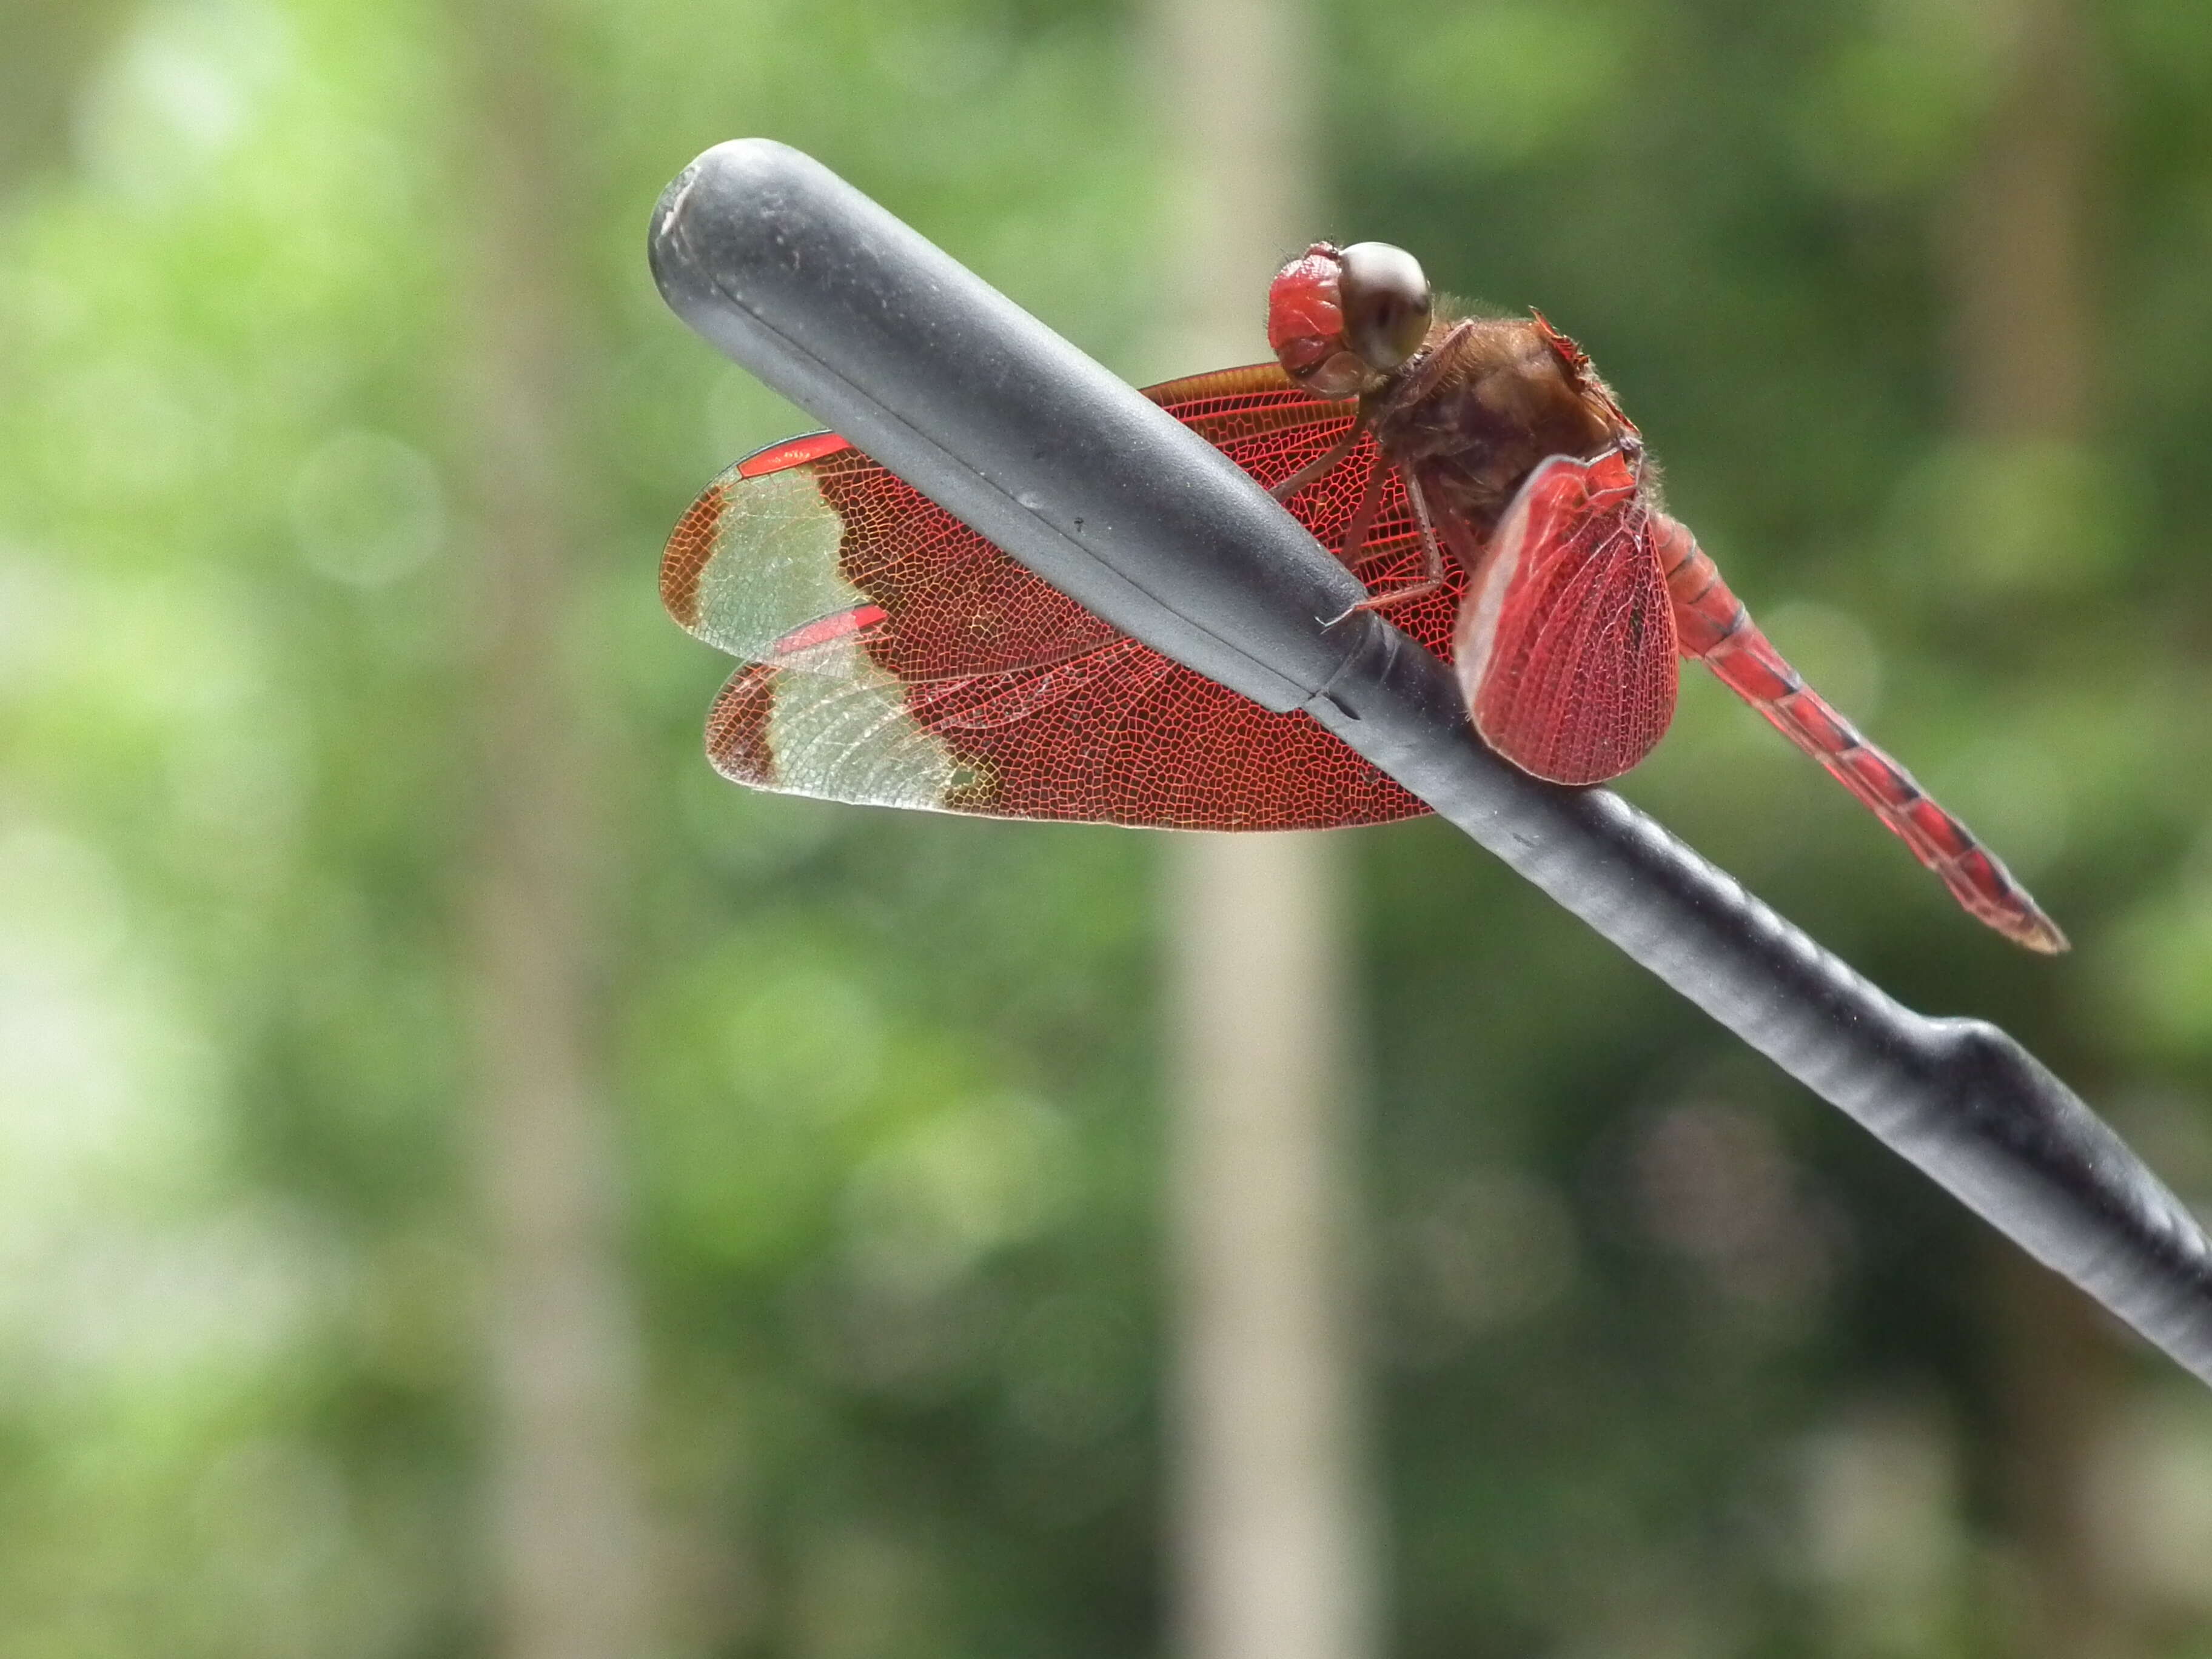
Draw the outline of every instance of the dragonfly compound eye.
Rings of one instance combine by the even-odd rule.
[[[1431,293],[1419,263],[1406,251],[1382,242],[1361,242],[1341,250],[1339,289],[1346,345],[1365,363],[1382,374],[1396,370],[1413,356],[1425,339],[1431,315]]]

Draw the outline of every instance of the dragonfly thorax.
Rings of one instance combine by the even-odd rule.
[[[1417,471],[1433,508],[1486,535],[1532,471],[1552,455],[1589,459],[1634,435],[1601,381],[1563,355],[1551,343],[1556,337],[1534,319],[1472,319],[1434,325],[1424,351],[1363,401],[1366,418],[1383,451],[1400,465]]]

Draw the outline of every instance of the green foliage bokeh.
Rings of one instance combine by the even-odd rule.
[[[18,1656],[451,1655],[483,1650],[476,1310],[456,882],[468,810],[453,289],[464,215],[449,17],[408,1],[181,0],[112,11],[103,33],[58,4],[0,22],[0,47],[57,41],[55,142],[18,145],[0,234],[0,1652]],[[875,1658],[1158,1650],[1163,1623],[1158,842],[1130,833],[882,814],[740,794],[708,773],[697,728],[725,663],[666,624],[653,583],[659,541],[696,489],[736,454],[809,424],[678,326],[652,293],[641,233],[660,185],[709,143],[761,132],[811,150],[1113,367],[1153,370],[1167,161],[1133,8],[963,0],[569,3],[546,11],[573,76],[594,216],[574,230],[596,303],[586,362],[603,532],[580,640],[611,766],[610,1044],[647,1347],[647,1451],[672,1653]],[[1667,464],[1670,498],[1799,665],[2000,848],[2077,941],[2065,962],[2031,961],[1973,927],[1883,831],[1717,686],[1691,683],[1677,730],[1625,792],[1910,1004],[2001,1021],[2122,1121],[2185,1192],[2212,1188],[2212,875],[2205,535],[2193,496],[2212,412],[2212,21],[2188,0],[2124,0],[2100,9],[2102,403],[2088,441],[2035,450],[1954,435],[1939,226],[1996,71],[1971,5],[1379,0],[1325,15],[1331,234],[1400,241],[1447,288],[1501,307],[1538,304],[1592,351]],[[1375,1369],[1400,1652],[1978,1652],[2004,1615],[1987,1511],[1989,1247],[1954,1205],[1441,826],[1353,835]],[[1802,1519],[1803,1471],[1871,1420],[1935,1437],[1961,1468],[1921,1578],[1820,1548]]]

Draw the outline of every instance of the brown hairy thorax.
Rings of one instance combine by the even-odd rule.
[[[1386,455],[1416,474],[1434,512],[1446,522],[1456,519],[1486,539],[1520,485],[1537,465],[1552,455],[1589,458],[1625,441],[1641,448],[1633,427],[1574,343],[1536,314],[1524,318],[1474,318],[1434,323],[1421,352],[1362,401],[1364,416]]]

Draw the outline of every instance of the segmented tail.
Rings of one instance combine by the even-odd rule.
[[[1869,742],[1801,678],[1767,641],[1686,527],[1665,514],[1652,515],[1682,655],[1701,659],[1727,684],[1868,806],[1940,878],[1965,909],[2012,940],[2038,952],[2056,953],[2069,948],[2065,936],[1993,854],[1981,846],[1964,824],[1930,798],[1899,764]]]

